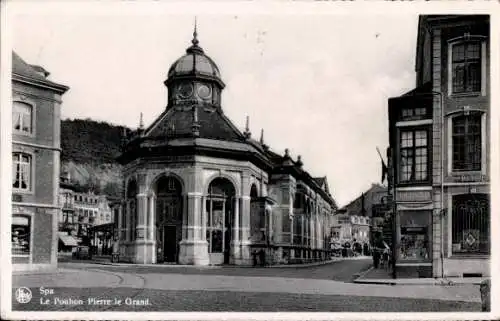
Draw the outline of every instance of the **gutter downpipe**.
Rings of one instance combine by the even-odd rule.
[[[445,215],[444,198],[444,172],[445,174],[444,166],[445,166],[444,162],[445,144],[444,145],[445,133],[444,135],[445,129],[444,105],[442,92],[438,92],[432,91],[433,95],[439,95],[441,112],[441,155],[440,159],[441,163],[441,178],[440,182],[441,204],[440,218],[441,238],[440,254],[441,262],[441,278],[444,278],[444,219]],[[450,157],[450,155],[447,156]]]
[[[440,248],[441,270],[441,278],[444,278],[444,219],[445,215],[444,188],[444,177],[445,169],[444,171],[445,164],[444,162],[445,146],[444,142],[445,138],[445,124],[444,109],[443,92],[431,91],[433,96],[439,96],[440,112],[440,124],[441,128],[440,135],[441,144],[440,169],[441,173],[440,181],[441,209],[439,214],[440,220],[441,241]]]
[[[443,92],[431,91],[432,95],[438,95],[440,100],[441,116],[441,133],[440,137],[441,143],[441,155],[440,159],[441,167],[441,176],[440,183],[441,203],[440,220],[441,240],[440,253],[441,263],[441,278],[444,278],[444,232],[443,234],[444,226],[443,228],[444,222],[445,213],[444,204],[444,151],[445,153],[444,144],[444,122],[444,109]],[[424,27],[430,35],[432,40],[434,35],[433,30],[430,26],[424,24]]]

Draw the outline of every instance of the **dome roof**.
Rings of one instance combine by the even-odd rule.
[[[213,60],[205,54],[202,48],[198,44],[196,29],[193,35],[192,46],[186,49],[186,54],[173,63],[168,72],[168,78],[187,75],[199,75],[211,77],[214,77],[220,80],[220,73],[219,69]]]

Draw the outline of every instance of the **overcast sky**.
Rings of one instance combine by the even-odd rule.
[[[14,50],[28,63],[41,65],[49,71],[51,80],[67,85],[71,88],[63,97],[62,118],[89,118],[137,128],[141,111],[147,127],[166,107],[167,90],[163,83],[171,64],[184,53],[192,38],[194,16],[197,16],[200,45],[219,66],[226,88],[223,93],[223,109],[236,126],[243,130],[246,116],[250,116],[250,127],[254,137],[259,138],[261,127],[265,132],[265,141],[275,152],[283,154],[288,147],[293,158],[301,154],[305,169],[313,176],[327,176],[332,193],[339,205],[344,205],[380,180],[381,168],[376,146],[384,152],[388,144],[387,99],[412,89],[415,83],[414,64],[418,16],[414,14],[384,15],[322,15],[318,14],[300,15],[213,14],[207,15],[196,13],[170,15],[166,14],[116,14],[84,15],[75,9],[64,13],[26,13],[12,18]]]

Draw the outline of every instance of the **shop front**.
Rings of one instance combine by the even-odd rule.
[[[396,253],[397,278],[412,277],[410,278],[427,277],[432,277],[432,210],[399,210],[399,225],[397,230],[398,234],[398,245]]]

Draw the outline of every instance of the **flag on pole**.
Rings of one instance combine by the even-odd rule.
[[[377,151],[379,155],[381,160],[382,170],[381,182],[384,183],[388,174],[388,167],[387,167],[381,154],[378,147],[377,146]]]

